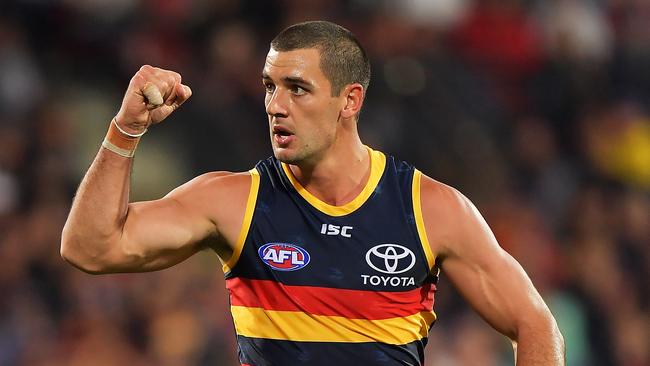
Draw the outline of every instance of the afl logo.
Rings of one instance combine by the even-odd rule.
[[[258,253],[259,256],[265,264],[275,270],[284,271],[295,271],[307,266],[310,260],[310,255],[306,250],[296,245],[285,243],[267,243],[259,248]]]
[[[395,244],[381,244],[373,247],[366,252],[366,261],[371,268],[380,272],[388,274],[398,274],[403,273],[409,270],[415,265],[416,259],[414,253],[409,249],[401,245]]]

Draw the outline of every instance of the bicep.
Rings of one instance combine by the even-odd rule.
[[[526,318],[528,314],[534,314],[539,306],[544,306],[542,301],[527,275],[518,262],[502,249],[498,245],[489,233],[480,238],[454,253],[447,256],[442,260],[441,267],[444,274],[478,314],[497,330],[515,340],[520,321]]]
[[[231,200],[238,198],[237,192],[242,184],[246,185],[246,177],[237,177],[233,180],[234,174],[212,173],[199,177],[181,186],[159,200],[130,203],[122,231],[112,254],[115,271],[151,271],[166,268],[182,261],[203,248],[203,244],[210,240],[217,240],[220,235],[216,213],[227,210]]]
[[[154,201],[130,203],[122,234],[118,242],[119,254],[122,258],[119,262],[131,268],[136,268],[140,271],[148,271],[166,268],[180,262],[200,250],[200,243],[215,233],[214,227],[205,216],[190,207],[186,207],[181,201],[172,197],[167,197]]]

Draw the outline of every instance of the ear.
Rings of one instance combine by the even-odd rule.
[[[344,97],[343,101],[343,108],[340,115],[344,118],[352,118],[359,114],[364,100],[365,95],[365,91],[362,85],[358,83],[348,84],[342,91],[340,95]]]

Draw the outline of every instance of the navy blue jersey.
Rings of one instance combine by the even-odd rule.
[[[253,182],[249,196],[243,225],[232,256],[224,266],[227,287],[230,295],[231,310],[237,335],[240,361],[243,365],[263,366],[268,365],[422,365],[428,331],[436,318],[433,308],[436,277],[433,257],[424,230],[419,199],[421,173],[410,165],[368,148],[371,159],[371,170],[367,184],[357,198],[342,206],[332,206],[311,195],[295,178],[287,165],[273,158],[262,161],[251,171]]]

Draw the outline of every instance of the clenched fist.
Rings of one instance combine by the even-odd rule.
[[[154,67],[145,64],[131,79],[120,109],[116,116],[116,123],[125,131],[134,134],[140,134],[151,125],[162,121],[187,100],[191,96],[192,92],[188,86],[181,83],[181,75],[175,72]]]

